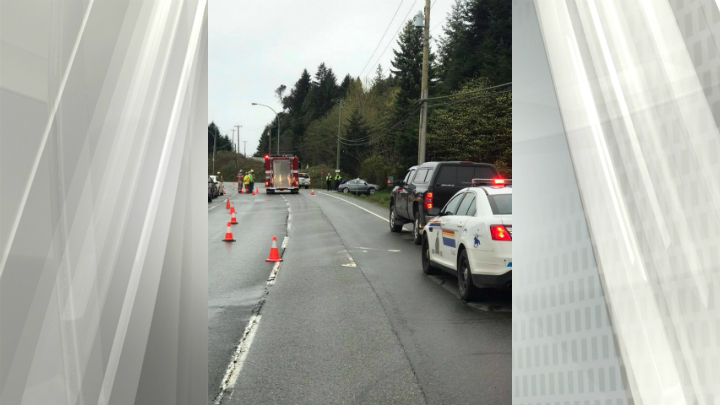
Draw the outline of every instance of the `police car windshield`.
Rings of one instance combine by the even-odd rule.
[[[488,195],[488,199],[492,210],[494,215],[512,215],[512,194],[498,194],[496,195]]]

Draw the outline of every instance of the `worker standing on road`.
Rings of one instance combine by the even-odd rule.
[[[220,190],[221,194],[225,194],[225,191],[222,177],[221,172],[217,172],[217,178],[218,186]]]
[[[337,191],[339,187],[341,179],[341,177],[339,173],[336,173],[335,178],[335,190]]]
[[[252,168],[249,172],[249,191],[251,194],[254,190],[254,171]]]
[[[243,181],[243,183],[245,191],[247,192],[249,187],[250,179],[250,174],[248,173],[244,176]]]
[[[332,179],[330,174],[329,172],[326,176],[326,181],[327,191],[331,191],[331,183]]]

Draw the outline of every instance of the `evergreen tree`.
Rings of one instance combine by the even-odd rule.
[[[418,124],[419,116],[415,110],[421,95],[423,51],[422,30],[414,27],[411,21],[408,21],[403,30],[398,41],[399,50],[394,50],[394,57],[391,71],[395,76],[395,84],[398,89],[393,110],[390,116],[393,127],[388,134],[393,141],[395,155],[399,158],[398,162],[404,167],[409,167],[417,162]],[[432,52],[429,56],[429,83],[432,79],[434,71],[432,67],[434,59]]]
[[[461,57],[460,51],[467,35],[468,31],[464,18],[465,8],[463,0],[456,0],[452,6],[451,11],[448,15],[446,23],[443,28],[444,34],[440,39],[438,52],[439,60],[439,69],[441,77],[446,77],[450,69],[454,63],[454,58]]]
[[[491,84],[500,84],[512,81],[511,63],[512,41],[512,4],[506,0],[469,0],[465,6],[457,4],[453,8],[440,51],[444,86],[448,90],[455,90],[470,78],[485,77],[489,79]]]
[[[345,171],[353,177],[358,177],[361,164],[365,159],[369,153],[368,146],[369,142],[370,132],[366,121],[360,113],[359,109],[355,107],[346,127],[344,141],[341,145],[341,170]]]
[[[315,79],[312,84],[310,92],[307,99],[310,112],[310,119],[316,119],[322,117],[332,108],[339,92],[339,88],[337,84],[335,73],[322,62],[315,75]]]
[[[289,95],[283,98],[283,107],[288,110],[289,114],[299,116],[302,114],[302,107],[311,87],[311,78],[306,68],[304,69],[299,80],[295,84]]]
[[[348,88],[352,82],[352,78],[348,73],[344,78],[340,86],[339,91],[338,97],[340,98],[344,98],[346,94]]]

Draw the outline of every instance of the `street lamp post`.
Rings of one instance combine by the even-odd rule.
[[[237,128],[237,138],[236,157],[236,169],[239,168],[239,164],[238,160],[239,160],[238,154],[240,153],[240,145],[239,147],[240,139],[240,128],[242,128],[242,125],[237,125],[236,123],[235,127]]]
[[[279,115],[274,109],[269,106],[263,104],[255,103],[253,101],[252,105],[255,106],[263,106],[268,108],[276,114],[277,124],[278,124],[277,145],[277,155],[280,155],[280,131],[281,133],[280,126]],[[271,153],[271,150],[268,152]]]

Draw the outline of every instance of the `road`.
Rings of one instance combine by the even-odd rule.
[[[413,244],[409,228],[399,235],[389,232],[386,209],[352,197],[319,191],[312,195],[304,189],[299,195],[229,194],[238,212],[239,224],[232,227],[236,243],[222,243],[229,215],[220,199],[208,204],[209,236],[209,403],[236,404],[507,404],[511,403],[511,293],[494,293],[488,301],[468,305],[458,300],[455,276],[424,276],[420,266],[420,247]],[[273,235],[287,244],[280,267],[265,262]]]

